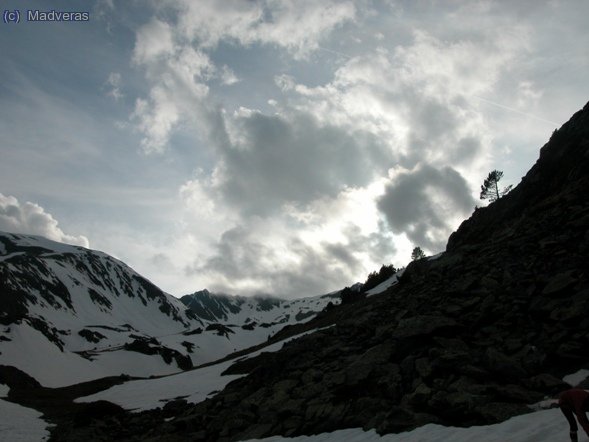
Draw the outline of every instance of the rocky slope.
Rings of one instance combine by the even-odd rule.
[[[495,422],[529,410],[529,405],[566,387],[561,375],[589,366],[589,279],[587,274],[589,267],[589,104],[559,130],[543,148],[536,164],[512,193],[487,208],[478,209],[450,238],[446,252],[436,260],[420,260],[408,266],[399,283],[380,295],[330,309],[308,324],[333,325],[289,344],[281,351],[234,364],[227,372],[248,374],[230,383],[221,393],[196,405],[178,403],[172,415],[161,410],[132,415],[105,416],[80,427],[61,425],[54,433],[54,440],[105,440],[118,438],[122,440],[205,441],[242,440],[280,434],[288,436],[317,433],[352,427],[376,428],[379,433],[396,432],[433,422],[449,425],[477,425]]]

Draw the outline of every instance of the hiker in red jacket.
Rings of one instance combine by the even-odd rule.
[[[582,427],[587,435],[589,436],[589,420],[587,419],[586,412],[589,411],[589,392],[576,388],[562,392],[559,397],[559,405],[569,424],[570,428],[570,435],[571,441],[576,442],[578,441],[577,434],[578,427],[575,418],[575,414],[579,423]]]

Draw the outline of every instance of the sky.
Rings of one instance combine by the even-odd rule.
[[[537,159],[540,148],[556,130],[589,100],[588,1],[547,1],[413,1],[145,0],[48,1],[2,0],[3,11],[21,11],[21,23],[0,23],[0,230],[39,235],[100,250],[119,258],[175,297],[203,289],[241,295],[269,294],[289,298],[320,295],[360,281],[383,264],[406,265],[415,245],[432,255],[444,250],[449,234],[480,205],[480,186],[491,169],[504,171],[502,185],[517,184]],[[27,22],[26,9],[89,12],[86,22]]]

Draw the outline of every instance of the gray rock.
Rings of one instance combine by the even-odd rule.
[[[429,335],[458,328],[458,324],[455,320],[443,316],[431,315],[420,315],[400,320],[396,329],[393,333],[393,337],[398,339]]]
[[[543,295],[554,296],[565,295],[567,294],[567,290],[578,282],[578,279],[575,275],[575,270],[567,270],[567,271],[559,273],[553,276],[545,287],[542,292]]]
[[[516,379],[526,377],[526,372],[516,360],[507,356],[501,352],[491,347],[487,349],[486,354],[485,353],[487,366],[490,370],[507,378],[508,379]]]

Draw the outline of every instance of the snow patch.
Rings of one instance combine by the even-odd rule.
[[[257,356],[263,352],[274,352],[280,350],[284,344],[305,335],[320,330],[316,329],[292,337],[263,348],[244,357],[240,357],[218,364],[202,368],[179,373],[161,378],[131,381],[92,395],[76,399],[75,402],[91,402],[99,400],[106,400],[117,404],[128,410],[137,412],[162,407],[166,402],[182,397],[190,403],[200,403],[216,392],[223,390],[228,383],[244,375],[232,375],[220,376],[223,372],[239,359],[251,358]]]
[[[578,385],[589,377],[589,370],[585,369],[582,369],[577,372],[566,376],[563,379],[563,381],[574,387],[578,386]]]
[[[8,386],[4,384],[0,384],[0,398],[4,398],[7,397],[10,390],[9,386]]]
[[[0,256],[0,262],[10,259],[16,256],[23,255],[24,255],[24,252],[15,252],[8,254],[3,254],[4,252],[0,252],[1,253],[2,253],[2,256]],[[1,242],[0,245],[2,245]]]
[[[42,414],[35,410],[2,400],[0,400],[0,433],[2,440],[13,442],[32,442],[48,440],[50,434],[47,429],[48,424],[41,419]]]
[[[446,427],[434,424],[429,424],[408,432],[379,436],[374,429],[366,432],[361,429],[350,429],[310,436],[303,436],[291,438],[285,438],[280,436],[261,439],[252,439],[243,442],[332,442],[450,442],[551,442],[568,439],[568,424],[559,409],[550,409],[514,417],[504,422],[492,425],[466,428]],[[579,433],[580,441],[584,442],[588,440]]]
[[[389,278],[373,288],[365,292],[369,296],[370,296],[382,293],[399,282],[399,278],[401,277],[405,270],[406,269],[401,269]]]
[[[76,399],[76,402],[90,402],[98,400],[106,400],[117,404],[128,410],[137,412],[161,407],[167,402],[181,397],[192,403],[198,403],[203,401],[213,392],[222,390],[229,382],[242,376],[241,375],[227,376],[221,376],[222,372],[226,370],[234,361],[229,361],[225,363],[155,379],[131,381],[111,388],[105,391],[89,396]]]
[[[103,377],[124,374],[136,376],[148,376],[154,374],[168,374],[180,371],[175,362],[168,366],[159,355],[149,356],[134,352],[122,350],[100,353],[93,362],[73,353],[67,351],[61,352],[58,347],[48,341],[40,332],[26,324],[12,326],[11,341],[2,343],[0,359],[0,364],[14,366],[33,377],[44,386],[54,388],[70,385]]]
[[[441,252],[437,254],[426,258],[429,261],[436,260],[440,258],[444,253],[445,252]]]
[[[23,247],[36,247],[45,249],[50,252],[61,253],[78,253],[83,252],[87,250],[79,246],[74,246],[50,240],[44,237],[35,235],[11,234],[5,233],[6,236],[17,245]]]

